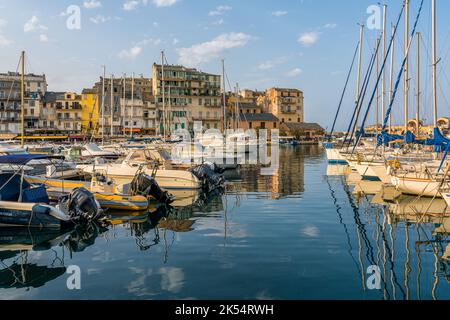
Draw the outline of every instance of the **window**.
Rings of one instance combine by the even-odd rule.
[[[277,124],[275,121],[273,124],[273,128],[276,129],[277,128]]]
[[[300,124],[301,120],[300,117],[299,119],[298,117],[297,122],[299,122]]]
[[[249,128],[252,129],[253,127],[252,122],[249,122]]]
[[[261,127],[260,125],[261,129],[265,129],[266,125],[265,127],[265,122],[261,122]]]

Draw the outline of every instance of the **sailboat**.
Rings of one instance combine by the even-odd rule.
[[[448,176],[448,166],[444,174],[440,171],[445,162],[445,157],[449,150],[450,141],[443,137],[437,125],[437,72],[436,67],[437,63],[436,48],[436,0],[432,0],[432,56],[433,62],[432,66],[433,84],[433,106],[434,128],[434,138],[425,140],[424,144],[429,145],[433,145],[441,149],[445,147],[446,154],[440,162],[436,160],[423,162],[418,164],[405,163],[399,163],[395,162],[390,164],[389,168],[389,172],[392,182],[397,189],[403,193],[407,194],[431,197],[442,197],[441,188],[447,188]]]

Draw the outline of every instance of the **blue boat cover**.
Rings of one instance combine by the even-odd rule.
[[[10,155],[0,156],[0,164],[26,165],[29,162],[33,160],[50,159],[64,159],[64,156],[53,156],[41,154],[18,154],[14,155]]]

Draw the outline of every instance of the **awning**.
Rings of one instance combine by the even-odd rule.
[[[12,155],[0,156],[0,164],[7,164],[24,165],[33,160],[50,159],[64,159],[64,156],[53,156],[41,154],[19,154],[15,155]]]
[[[122,128],[122,132],[133,132],[137,133],[141,132],[141,128],[132,128],[134,129],[128,128]]]
[[[81,135],[83,134],[79,135],[70,135],[69,138],[71,139],[75,139],[80,140],[85,139],[85,135]]]
[[[17,134],[5,133],[0,133],[0,139],[6,140],[10,140],[16,138],[17,136]]]
[[[25,136],[25,140],[64,140],[68,139],[68,136]],[[14,139],[19,140],[23,139],[22,138],[22,136],[18,136]]]

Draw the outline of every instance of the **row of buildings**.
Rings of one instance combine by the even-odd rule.
[[[156,134],[168,133],[180,128],[192,130],[195,123],[201,122],[204,129],[213,128],[254,128],[279,129],[304,125],[304,99],[303,92],[297,89],[281,88],[271,88],[264,91],[245,90],[223,93],[221,76],[177,65],[152,65],[152,78],[138,77],[102,78],[90,88],[86,88],[79,93],[73,92],[49,92],[45,75],[25,74],[25,103],[24,108],[25,130],[27,136],[40,135],[67,135],[75,138],[109,136]],[[0,75],[0,134],[18,135],[21,131],[21,74],[10,72]]]

